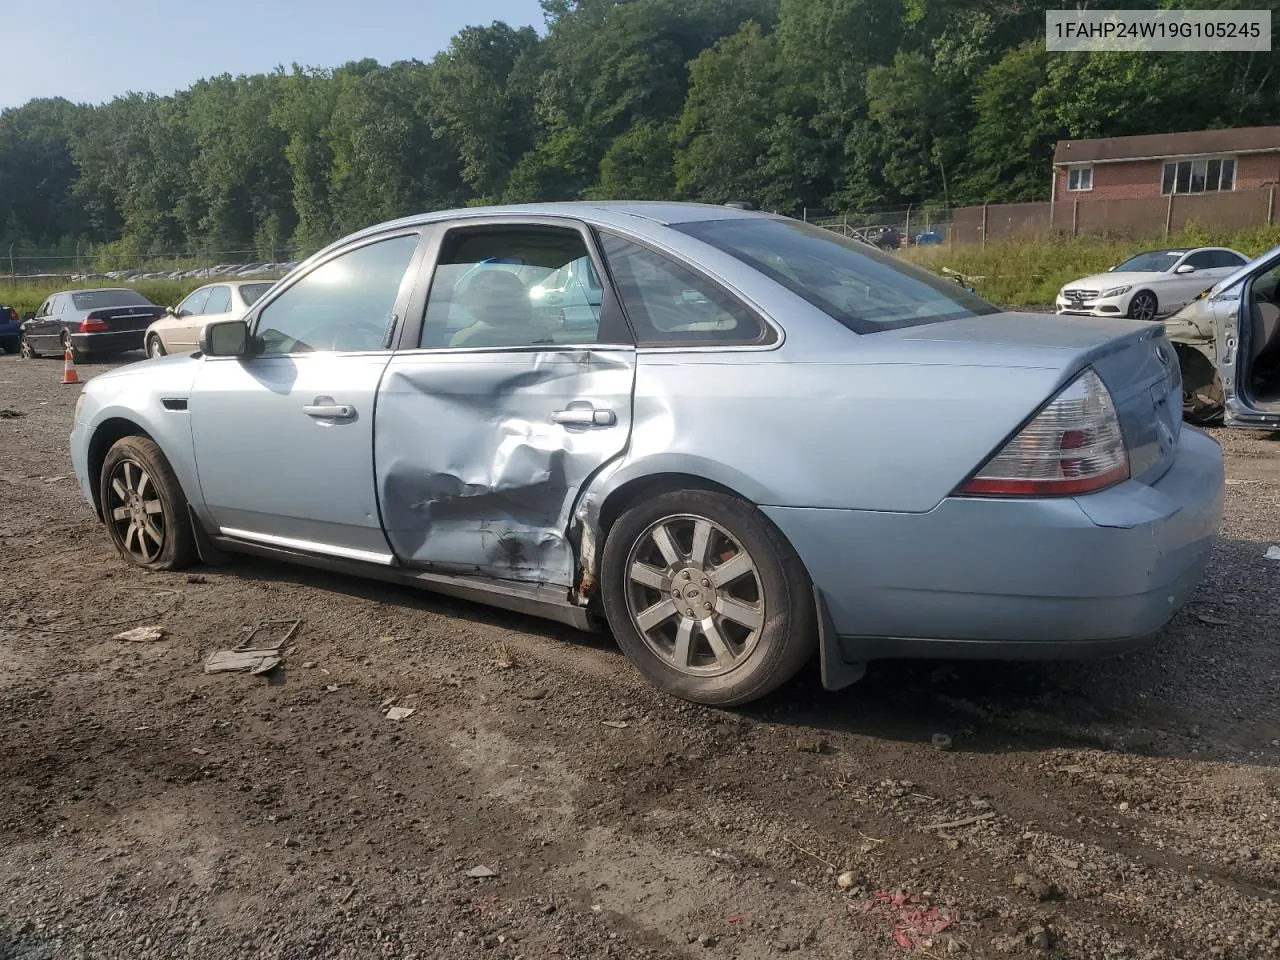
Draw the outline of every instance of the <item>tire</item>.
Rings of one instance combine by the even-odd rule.
[[[734,497],[706,490],[686,489],[659,494],[627,509],[608,531],[602,558],[602,596],[606,618],[624,653],[652,683],[675,697],[707,705],[730,706],[758,699],[793,678],[816,650],[817,626],[811,584],[802,562],[780,532],[752,505]],[[645,633],[636,615],[653,611]],[[633,579],[631,571],[642,564],[641,579]],[[696,539],[700,528],[704,531],[702,551]],[[682,594],[677,607],[672,590]]]
[[[147,339],[145,346],[145,351],[148,358],[158,358],[166,355],[166,351],[160,338],[156,335],[152,333]]]
[[[24,359],[37,359],[41,356],[31,345],[25,333],[21,333],[19,340],[19,350],[20,356]]]
[[[178,570],[193,564],[198,558],[194,535],[189,522],[187,500],[167,460],[154,442],[142,436],[127,436],[117,441],[107,452],[99,477],[99,493],[103,517],[113,543],[124,558],[134,565],[160,571]],[[150,532],[138,521],[142,516],[150,522]]]
[[[1128,309],[1127,316],[1132,319],[1147,321],[1153,320],[1158,312],[1158,300],[1155,294],[1148,290],[1140,290],[1131,298]]]
[[[72,342],[68,333],[64,331],[61,338],[62,345],[64,351],[70,348],[73,362],[77,364],[85,363],[90,359],[90,355],[77,348]]]

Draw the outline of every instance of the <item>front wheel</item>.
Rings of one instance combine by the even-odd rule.
[[[703,490],[677,490],[647,499],[624,512],[608,533],[602,559],[602,594],[607,620],[624,653],[653,684],[676,697],[704,704],[726,706],[756,700],[794,677],[816,648],[816,617],[809,578],[798,556],[772,524],[752,505],[731,496]]]
[[[36,359],[41,356],[32,346],[25,332],[20,333],[19,351],[21,359]]]
[[[1158,310],[1158,301],[1155,294],[1145,289],[1135,294],[1130,302],[1128,313],[1129,318],[1145,321],[1153,320]]]
[[[135,565],[155,570],[176,570],[190,565],[198,558],[194,535],[187,517],[187,500],[167,460],[154,442],[142,436],[127,436],[117,441],[108,451],[99,476],[99,493],[103,516],[113,543],[124,558]]]
[[[157,335],[153,334],[148,337],[146,344],[145,351],[148,358],[158,358],[166,355],[166,351],[160,339]]]

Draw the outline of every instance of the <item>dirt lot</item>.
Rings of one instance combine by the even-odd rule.
[[[692,707],[661,696],[640,680],[609,639],[426,594],[259,562],[166,575],[141,573],[119,561],[74,485],[66,448],[77,387],[59,385],[61,363],[1,358],[0,372],[0,434],[0,958],[744,957],[1036,956],[1081,958],[1274,957],[1280,954],[1280,653],[1280,564],[1262,556],[1280,537],[1280,441],[1224,431],[1230,481],[1226,527],[1207,581],[1154,649],[1119,660],[1049,665],[877,663],[855,688],[825,694],[813,670],[763,703],[732,712]],[[304,619],[281,684],[238,674],[204,675],[201,661],[262,618]],[[170,636],[150,645],[110,639],[132,624],[161,624]],[[379,706],[391,698],[417,712],[396,723]],[[934,747],[933,734],[950,735],[951,750]]]

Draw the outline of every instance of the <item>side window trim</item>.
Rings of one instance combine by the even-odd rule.
[[[417,236],[418,242],[404,275],[393,308],[396,318],[394,327],[377,350],[367,351],[340,351],[340,353],[388,353],[394,350],[398,339],[405,327],[406,312],[414,301],[420,285],[422,262],[428,247],[433,247],[432,224],[390,230],[346,244],[333,250],[323,258],[310,264],[305,271],[296,270],[287,279],[284,285],[264,293],[244,318],[251,338],[257,336],[262,312],[301,281],[322,267],[342,256],[367,246],[404,236]],[[315,355],[312,351],[297,353],[270,354],[269,359]]]
[[[676,265],[692,274],[701,282],[712,288],[757,320],[761,329],[761,336],[748,340],[690,340],[647,343],[642,345],[634,323],[629,316],[627,320],[639,349],[647,351],[718,351],[773,350],[780,346],[784,338],[782,331],[764,313],[710,274],[684,259],[646,240],[614,228],[598,227],[596,232],[640,247]],[[617,285],[612,273],[608,273],[607,283],[616,289]],[[617,296],[625,315],[627,310],[621,298]],[[606,260],[604,265],[606,272],[612,269]]]
[[[626,320],[620,299],[607,273],[602,251],[592,227],[584,221],[569,217],[529,215],[491,215],[487,216],[470,216],[431,222],[424,227],[434,233],[423,246],[418,282],[413,296],[406,307],[405,318],[400,324],[397,352],[405,353],[470,352],[542,352],[548,350],[603,348],[624,349],[635,347],[634,330]],[[601,325],[610,300],[627,331],[627,340],[616,339],[586,343],[492,347],[420,347],[429,295],[437,266],[449,234],[456,230],[494,226],[525,227],[549,227],[576,231],[582,237],[602,289]]]

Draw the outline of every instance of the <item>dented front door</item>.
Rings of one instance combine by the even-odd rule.
[[[444,232],[437,242],[431,292],[418,338],[394,355],[380,384],[375,427],[375,473],[383,525],[394,553],[404,563],[438,571],[571,587],[575,573],[574,549],[568,538],[572,511],[580,490],[595,472],[625,451],[631,429],[635,352],[614,300],[601,310],[603,321],[594,327],[570,324],[540,296],[539,282],[574,259],[595,257],[594,244],[585,228],[548,222],[525,224],[473,224]]]

